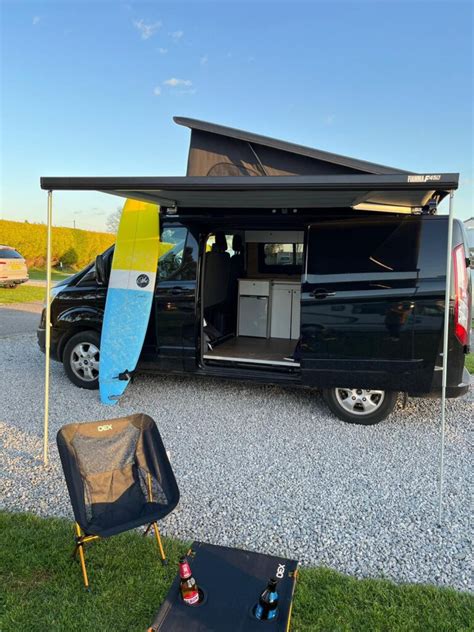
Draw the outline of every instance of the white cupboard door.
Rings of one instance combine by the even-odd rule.
[[[271,337],[288,339],[290,335],[290,327],[292,307],[292,290],[288,289],[281,289],[274,286],[272,294],[271,315]]]

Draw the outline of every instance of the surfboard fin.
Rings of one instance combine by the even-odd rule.
[[[133,382],[134,378],[134,371],[133,371],[126,370],[118,374],[118,379],[122,381],[128,381]]]

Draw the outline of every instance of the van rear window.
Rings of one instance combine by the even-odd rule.
[[[353,274],[416,271],[419,251],[421,221],[417,218],[395,219],[391,218],[332,222],[311,226],[309,240],[308,273],[316,275]]]
[[[22,259],[23,257],[16,251],[12,249],[10,249],[0,248],[0,258],[7,259]]]

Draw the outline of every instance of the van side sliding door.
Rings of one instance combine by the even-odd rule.
[[[303,277],[301,307],[301,363],[303,384],[321,387],[376,388],[388,390],[405,390],[420,368],[414,354],[414,299],[417,288],[421,217],[378,216],[322,222],[308,226],[306,267]]]

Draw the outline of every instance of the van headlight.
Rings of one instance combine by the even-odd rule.
[[[58,285],[60,286],[53,286],[50,291],[50,299],[52,300],[59,294],[62,289],[62,286]]]
[[[59,294],[62,288],[62,286],[53,286],[50,291],[50,302]],[[43,305],[44,309],[46,306],[46,300]]]

